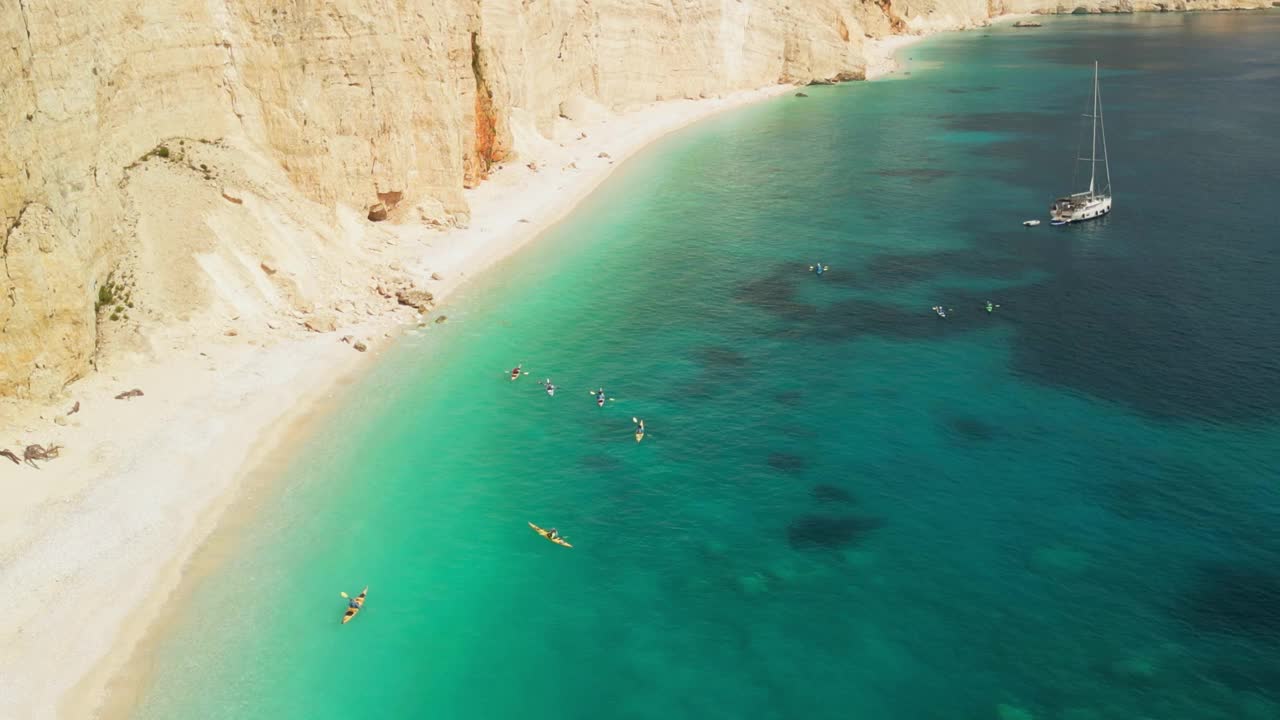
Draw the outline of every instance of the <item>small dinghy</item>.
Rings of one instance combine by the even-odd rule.
[[[1040,225],[1041,221],[1038,219],[1029,219],[1031,220],[1026,220],[1021,223],[1025,226],[1032,227]]]

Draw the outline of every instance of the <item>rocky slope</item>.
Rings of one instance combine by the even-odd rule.
[[[186,326],[194,336],[227,321],[329,325],[332,312],[373,312],[385,299],[378,283],[410,283],[381,252],[413,231],[410,242],[425,242],[429,228],[469,222],[463,189],[481,182],[496,164],[515,162],[527,148],[554,136],[555,126],[658,99],[706,97],[767,84],[862,77],[866,38],[976,25],[999,13],[1249,6],[1247,0],[1166,2],[1089,0],[1064,4],[1025,0],[340,0],[319,4],[290,0],[0,0],[0,232],[4,232],[0,260],[0,395],[47,399],[112,352],[153,353]]]

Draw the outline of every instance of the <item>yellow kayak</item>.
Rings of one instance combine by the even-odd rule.
[[[644,436],[644,432],[642,431],[637,431],[635,434],[635,438],[637,443],[641,442]]]
[[[554,543],[570,548],[573,546],[561,537],[551,538],[549,531],[543,529],[531,522],[528,522],[529,526],[540,535]]]
[[[345,624],[355,617],[358,612],[362,609],[368,590],[367,585],[358,596],[354,600],[356,607],[348,607],[342,619],[342,624]]]

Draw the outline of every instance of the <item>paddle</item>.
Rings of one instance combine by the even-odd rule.
[[[340,591],[340,596],[345,599],[349,599],[349,595],[344,591]]]

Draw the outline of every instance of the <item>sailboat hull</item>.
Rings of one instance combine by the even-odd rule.
[[[1068,224],[1098,218],[1111,212],[1112,202],[1111,196],[1104,197],[1096,197],[1082,202],[1060,203],[1051,210],[1051,219],[1057,223]]]

